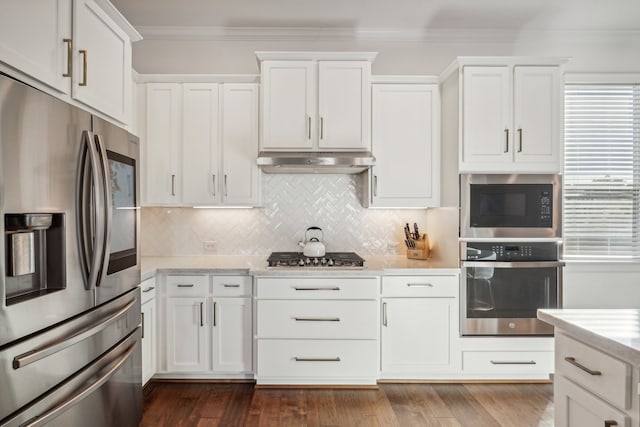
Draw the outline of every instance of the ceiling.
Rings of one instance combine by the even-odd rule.
[[[438,30],[577,31],[640,31],[640,0],[315,0],[110,0],[130,22],[144,34],[145,27],[208,27],[232,29],[237,28],[317,28],[333,30],[416,30],[423,31]]]

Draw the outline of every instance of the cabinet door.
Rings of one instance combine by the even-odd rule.
[[[157,333],[156,324],[157,326],[156,300],[153,299],[141,305],[143,328],[141,343],[142,357],[142,381],[143,385],[156,373],[156,357]]]
[[[211,347],[213,358],[213,371],[218,372],[250,372],[252,368],[252,321],[251,298],[216,298],[212,300],[212,343]]]
[[[217,204],[220,200],[220,183],[221,177],[219,171],[220,160],[219,127],[219,85],[208,83],[196,84],[183,84],[182,137],[182,203],[188,205],[208,205]]]
[[[353,149],[357,150],[370,149],[370,118],[371,106],[370,83],[370,61],[319,61],[318,66],[318,75],[319,149]]]
[[[224,203],[228,205],[255,205],[259,203],[259,196],[260,192],[259,183],[260,172],[256,163],[258,151],[258,93],[259,88],[257,84],[224,84],[222,99],[222,146],[223,166],[222,189]]]
[[[125,124],[129,122],[131,113],[131,75],[132,71],[131,60],[131,42],[126,32],[115,23],[94,0],[75,0],[73,25],[74,31],[74,67],[72,97]]]
[[[462,142],[460,172],[481,172],[510,170],[513,160],[513,149],[514,137],[511,127],[511,81],[508,66],[468,66],[463,68]]]
[[[418,376],[423,373],[445,371],[452,368],[455,363],[452,348],[452,336],[458,333],[456,318],[456,298],[386,298],[381,301],[383,305],[381,338],[382,356],[381,364],[383,374],[411,374]]]
[[[556,427],[592,427],[615,426],[622,427],[629,426],[629,416],[609,405],[592,394],[588,391],[573,383],[560,375],[556,375],[554,379],[554,401],[555,409],[554,414]]]
[[[371,205],[385,207],[433,207],[439,204],[440,149],[439,128],[439,99],[437,85],[411,84],[375,84],[372,90],[372,149],[377,161],[372,169],[371,196]]]
[[[144,167],[146,182],[146,192],[143,196],[143,203],[150,205],[166,205],[177,204],[180,199],[179,191],[180,187],[179,161],[180,147],[181,95],[181,88],[179,84],[167,83],[149,83],[147,87],[147,104],[146,108],[147,116],[146,146],[144,154]]]
[[[315,146],[317,125],[316,120],[317,106],[316,95],[317,91],[316,82],[316,64],[311,61],[263,61],[261,67],[262,107],[262,150],[276,150],[311,149]]]
[[[205,316],[205,298],[166,298],[167,349],[167,367],[169,372],[199,372],[206,371],[208,367],[207,358],[207,340]]]
[[[13,67],[63,93],[69,93],[71,86],[71,70],[68,65],[69,58],[66,39],[71,40],[71,0],[4,0],[2,4],[2,13],[0,13],[0,60]]]
[[[514,141],[516,168],[524,172],[559,172],[561,168],[560,160],[561,118],[561,97],[560,72],[558,67],[515,66],[514,71]]]

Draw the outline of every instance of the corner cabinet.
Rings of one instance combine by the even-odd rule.
[[[137,32],[107,0],[39,0],[26,2],[17,0],[10,0],[3,3],[3,12],[0,16],[0,61],[53,89],[52,94],[66,100],[75,100],[124,124],[131,122],[132,83],[131,43],[142,39]]]
[[[437,207],[440,203],[440,98],[437,84],[387,83],[374,83],[372,87],[372,151],[376,159],[376,164],[363,175],[366,181],[364,206],[397,208],[408,207]]]
[[[366,53],[293,52],[257,52],[261,70],[261,115],[261,150],[302,150],[306,151],[331,150],[371,150],[370,125],[371,100],[370,87],[371,63],[376,54]]]
[[[447,82],[459,80],[459,95],[457,103],[451,103],[457,111],[448,108],[444,113],[459,117],[458,121],[447,120],[448,125],[460,128],[444,131],[449,137],[443,144],[459,144],[458,169],[459,173],[558,173],[562,171],[562,60],[551,58],[504,57],[492,58],[463,58],[458,59],[445,73],[443,87],[454,87]]]
[[[145,146],[146,178],[143,205],[232,206],[254,206],[260,203],[260,172],[256,163],[258,151],[258,85],[253,83],[148,83],[146,89],[146,135]]]

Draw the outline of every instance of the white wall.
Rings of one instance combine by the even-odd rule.
[[[616,263],[590,262],[569,262],[564,270],[564,307],[569,308],[640,308],[640,264],[620,262]]]

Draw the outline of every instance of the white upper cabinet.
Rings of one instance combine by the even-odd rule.
[[[516,62],[511,64],[467,65],[462,66],[462,86],[461,131],[459,172],[522,173],[556,173],[562,170],[561,162],[562,130],[561,70],[559,65],[548,65],[538,66],[529,63],[521,65]]]
[[[72,47],[71,20],[71,0],[7,0],[2,2],[2,13],[0,13],[0,60],[5,63],[44,83],[58,91],[66,94],[70,93],[71,60],[70,56]]]
[[[131,43],[142,38],[108,1],[84,0],[8,0],[3,2],[0,17],[0,61],[40,83],[44,83],[43,89],[51,88],[50,93],[67,101],[75,100],[123,124],[128,124],[131,119],[132,70],[131,65]]]
[[[376,56],[370,53],[289,52],[257,52],[258,57],[261,61],[262,109],[261,150],[305,151],[332,150],[370,150],[370,121],[371,103],[370,86],[371,62]]]
[[[366,176],[369,186],[368,199],[364,205],[378,207],[439,207],[440,187],[440,104],[438,85],[405,83],[381,84],[372,84],[372,150],[377,161]]]

